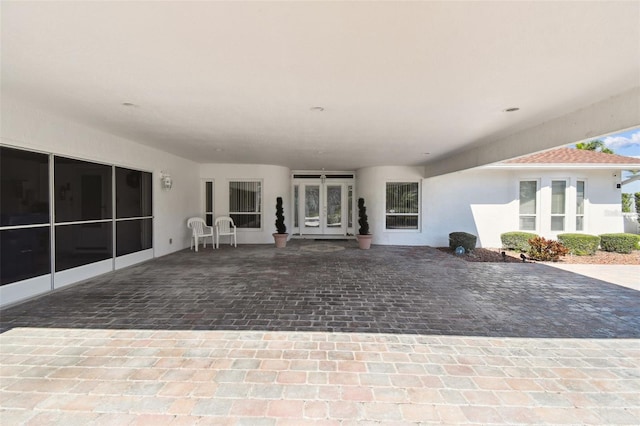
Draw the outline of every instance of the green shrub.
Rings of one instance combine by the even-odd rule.
[[[634,250],[638,249],[638,235],[625,233],[619,233],[615,234],[604,234],[600,235],[601,241],[601,247],[603,251],[622,253],[630,253]]]
[[[533,233],[517,231],[512,232],[507,232],[500,235],[501,240],[503,249],[509,249],[522,252],[527,252],[530,247],[528,241],[533,238],[537,237],[537,235]]]
[[[467,252],[473,251],[476,246],[477,237],[475,235],[464,232],[453,232],[449,234],[449,247],[454,251],[458,246],[462,246],[465,250]]]
[[[561,243],[554,240],[548,240],[542,237],[536,237],[529,240],[530,249],[528,253],[530,258],[540,261],[551,261],[556,262],[560,256],[565,256],[570,251]]]
[[[577,256],[594,255],[596,252],[600,244],[600,238],[599,236],[584,234],[567,233],[558,235],[558,239],[564,246],[568,248],[570,253]]]

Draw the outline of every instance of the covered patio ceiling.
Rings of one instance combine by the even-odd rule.
[[[125,2],[2,2],[2,102],[17,100],[101,130],[202,163],[255,163],[283,165],[290,168],[350,170],[377,165],[427,165],[427,175],[457,170],[640,125],[640,2],[482,2],[189,2],[167,1]]]

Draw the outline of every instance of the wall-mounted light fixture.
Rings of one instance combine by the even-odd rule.
[[[161,185],[162,189],[166,190],[170,190],[172,188],[173,182],[171,175],[164,171],[160,171],[161,179]]]

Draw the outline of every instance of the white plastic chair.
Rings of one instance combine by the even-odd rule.
[[[197,253],[200,239],[202,239],[203,243],[203,247],[206,248],[206,238],[211,236],[211,244],[215,250],[214,233],[214,228],[211,226],[207,226],[205,220],[199,217],[188,218],[187,225],[192,231],[192,236],[190,246],[191,250],[195,244],[195,250]]]
[[[236,227],[233,221],[230,217],[219,217],[215,219],[216,236],[216,240],[217,248],[219,248],[219,242],[220,236],[230,236],[230,246],[233,242],[234,247],[237,247],[236,232]]]

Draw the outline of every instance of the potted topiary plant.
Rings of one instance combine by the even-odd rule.
[[[367,217],[366,211],[365,202],[364,198],[358,198],[358,214],[359,231],[357,237],[358,243],[360,249],[369,249],[371,245],[372,236],[369,232],[368,215]]]
[[[282,197],[277,197],[276,208],[276,219],[275,224],[277,232],[273,234],[274,239],[276,248],[282,248],[286,247],[287,237],[288,239],[288,234],[286,231],[286,226],[284,222],[283,207],[283,202]]]

